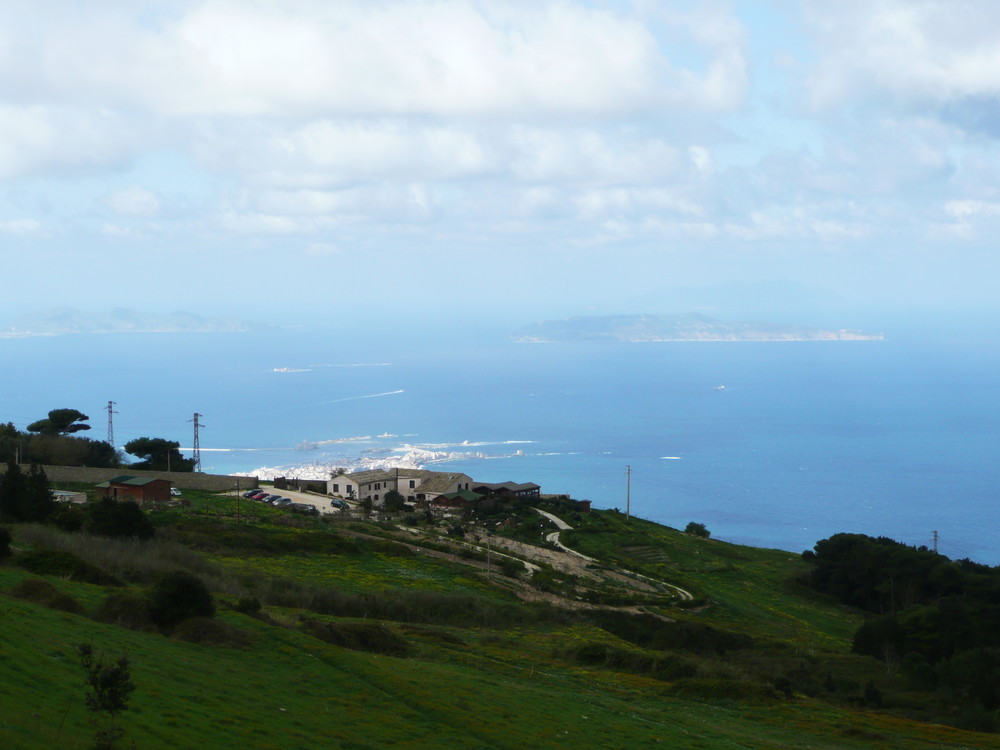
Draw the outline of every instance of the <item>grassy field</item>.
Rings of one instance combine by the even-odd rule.
[[[153,573],[121,563],[115,571],[122,585],[111,587],[23,570],[14,556],[0,571],[0,748],[90,748],[95,725],[84,704],[84,674],[77,655],[77,644],[88,643],[111,659],[127,652],[137,690],[121,724],[137,748],[626,748],[1000,748],[1000,738],[923,723],[856,705],[857,682],[879,672],[880,664],[847,653],[858,615],[807,592],[793,582],[803,563],[793,554],[724,545],[611,513],[596,514],[563,539],[597,558],[695,590],[706,602],[701,608],[662,611],[677,623],[748,635],[760,644],[724,655],[647,647],[588,616],[586,610],[517,605],[509,587],[497,588],[468,564],[403,552],[391,542],[352,534],[345,527],[259,510],[249,526],[236,528],[230,500],[197,495],[190,510],[170,510],[155,520],[162,533],[145,555],[149,566],[195,565],[215,592],[218,622],[240,635],[231,645],[210,645],[97,622],[91,617],[111,591],[145,594]],[[248,585],[289,578],[322,589],[426,603],[437,611],[410,617],[414,607],[382,620],[265,602],[261,611],[247,615],[233,609],[244,594],[239,579]],[[758,679],[761,670],[796,669],[803,664],[834,670],[848,687],[835,695],[779,694]],[[59,610],[9,594],[25,579],[44,579],[74,603]],[[466,617],[468,607],[484,607],[490,618]],[[170,546],[183,543],[195,550],[188,559]],[[36,544],[16,541],[21,554]],[[90,546],[75,547],[83,557]]]

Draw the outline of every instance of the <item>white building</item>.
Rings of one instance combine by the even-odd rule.
[[[369,498],[376,504],[381,502],[387,492],[395,490],[409,502],[430,501],[443,494],[470,489],[474,482],[469,476],[462,473],[439,472],[417,469],[399,468],[386,470],[380,469],[337,475],[327,481],[327,493],[334,496],[360,501]]]

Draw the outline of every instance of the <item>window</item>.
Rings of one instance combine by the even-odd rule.
[[[335,493],[339,493],[339,484],[335,483],[332,486],[332,491]]]
[[[416,485],[415,484],[415,480],[411,480],[413,479],[409,480],[409,488],[413,489]]]

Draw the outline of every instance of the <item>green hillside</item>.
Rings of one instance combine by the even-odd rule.
[[[12,525],[14,553],[0,568],[0,748],[91,748],[95,727],[84,701],[85,685],[76,647],[85,642],[110,660],[127,653],[136,690],[121,720],[126,742],[138,748],[638,748],[1000,748],[1000,738],[924,722],[934,706],[909,691],[877,660],[850,654],[851,638],[862,616],[795,582],[808,569],[799,556],[787,552],[746,548],[689,535],[611,511],[580,513],[554,502],[546,506],[576,527],[560,540],[600,562],[586,562],[546,545],[531,548],[516,542],[548,533],[536,516],[466,520],[431,524],[417,514],[389,522],[311,519],[244,502],[237,527],[234,499],[192,493],[192,506],[150,512],[158,534],[148,542],[109,540],[32,525]],[[141,603],[163,572],[181,569],[196,574],[214,594],[217,612],[211,620],[190,621],[165,634],[140,616]],[[864,687],[871,681],[885,698],[883,708],[862,705]]]

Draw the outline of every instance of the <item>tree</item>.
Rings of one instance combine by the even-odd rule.
[[[39,522],[47,520],[56,509],[56,504],[48,485],[47,477],[40,467],[33,464],[26,475],[18,464],[10,462],[6,471],[0,478],[0,516],[21,522]]]
[[[55,512],[57,505],[49,486],[47,477],[43,469],[37,465],[32,464],[25,478],[24,489],[21,505],[21,520],[29,522],[41,522],[46,520]]]
[[[93,646],[81,643],[78,647],[81,663],[87,674],[86,683],[90,687],[85,699],[88,710],[106,717],[107,725],[97,731],[95,738],[95,748],[102,750],[113,750],[116,742],[124,735],[124,731],[116,725],[116,716],[128,709],[128,701],[135,687],[130,674],[130,664],[127,654],[123,654],[116,662],[107,664],[94,658]]]
[[[685,533],[705,538],[710,538],[711,533],[703,523],[691,522],[685,527]]]
[[[194,459],[185,459],[179,451],[180,443],[160,438],[141,437],[128,442],[123,448],[126,452],[142,460],[133,467],[161,471],[193,472],[195,464]]]
[[[405,510],[405,499],[402,494],[395,490],[390,490],[383,496],[383,506],[386,511],[393,512],[400,512]]]
[[[0,477],[0,517],[20,522],[20,506],[25,484],[25,476],[19,465],[12,461],[8,463],[6,471]]]
[[[29,425],[26,429],[30,432],[52,435],[65,435],[91,429],[90,425],[84,423],[90,417],[75,409],[63,408],[49,411],[47,419],[39,420]]]

